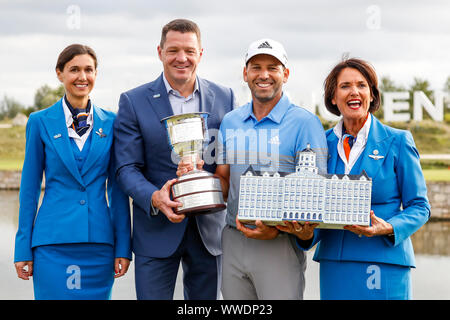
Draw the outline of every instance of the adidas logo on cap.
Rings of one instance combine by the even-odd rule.
[[[253,56],[261,54],[265,54],[270,55],[276,58],[285,66],[286,66],[288,58],[284,48],[281,43],[274,40],[268,38],[264,38],[253,42],[250,45],[245,56],[245,63],[247,63]]]
[[[262,43],[258,46],[258,49],[266,48],[268,49],[272,49],[272,46],[268,43],[270,42],[266,41]]]

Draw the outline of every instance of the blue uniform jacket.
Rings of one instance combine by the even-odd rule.
[[[113,154],[112,150],[114,113],[93,106],[94,127],[91,132],[92,138],[90,150],[81,172],[78,170],[69,138],[61,99],[51,107],[31,114],[26,127],[26,148],[21,180],[20,195],[19,222],[15,245],[15,261],[33,261],[32,248],[41,245],[76,243],[106,243],[114,246],[116,257],[131,258],[130,239],[130,213],[128,197],[121,191],[114,178]],[[41,205],[38,209],[43,173],[45,174],[45,190]],[[100,129],[104,136],[98,134]]]
[[[410,236],[420,228],[428,220],[430,213],[430,207],[427,197],[427,190],[419,159],[419,155],[410,132],[392,128],[383,124],[372,115],[372,122],[367,143],[365,149],[351,170],[350,174],[360,174],[363,169],[372,179],[372,201],[371,208],[377,216],[385,220],[393,226],[395,242],[393,242],[386,236],[360,237],[346,230],[322,230],[316,229],[311,247],[319,241],[313,260],[358,261],[387,263],[404,266],[415,267],[415,262],[413,248]],[[329,152],[328,167],[328,173],[334,173],[343,174],[344,166],[337,152],[338,139],[331,128],[326,132]],[[376,154],[383,157],[377,160],[368,156]]]

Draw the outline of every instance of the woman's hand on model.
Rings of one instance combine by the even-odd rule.
[[[21,261],[15,263],[15,266],[18,277],[24,280],[29,280],[29,277],[33,276],[33,261]]]
[[[371,221],[371,225],[369,226],[350,225],[344,226],[344,230],[345,229],[354,233],[360,236],[372,237],[374,236],[389,235],[394,233],[392,225],[384,220],[378,217],[374,214],[373,210],[371,210],[370,215]]]

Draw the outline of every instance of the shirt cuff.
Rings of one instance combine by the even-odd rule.
[[[156,216],[158,215],[160,210],[157,208],[153,206],[152,201],[150,201],[150,216]]]

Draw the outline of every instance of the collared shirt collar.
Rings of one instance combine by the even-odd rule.
[[[360,140],[362,144],[365,145],[366,141],[367,141],[371,125],[372,119],[372,115],[369,113],[366,121],[363,127],[361,128],[356,137],[356,141]],[[343,136],[343,117],[341,117],[341,118],[338,123],[337,123],[333,129],[335,135],[339,138],[337,139],[342,140]]]
[[[182,97],[182,95],[177,90],[172,88],[165,76],[164,71],[163,73],[163,79],[167,93],[168,94],[173,94],[177,96]],[[194,87],[194,90],[192,94],[187,97],[188,98],[194,94],[194,93],[199,92],[199,89],[198,80],[196,76]]]
[[[346,157],[343,144],[343,119],[342,117],[333,129],[333,131],[338,138],[337,151],[340,158],[345,166],[345,174],[349,174],[351,171],[354,165],[364,150],[365,149],[369,134],[372,121],[372,115],[369,113],[368,117],[363,127],[359,131],[356,137],[356,141],[354,142],[353,146],[350,151],[349,159]]]
[[[260,120],[261,122],[265,119],[269,119],[274,122],[278,124],[281,122],[291,103],[287,95],[283,92],[282,96],[278,102],[273,108],[267,116]],[[247,121],[250,117],[257,121],[256,117],[253,111],[253,101],[243,107],[243,121]]]

